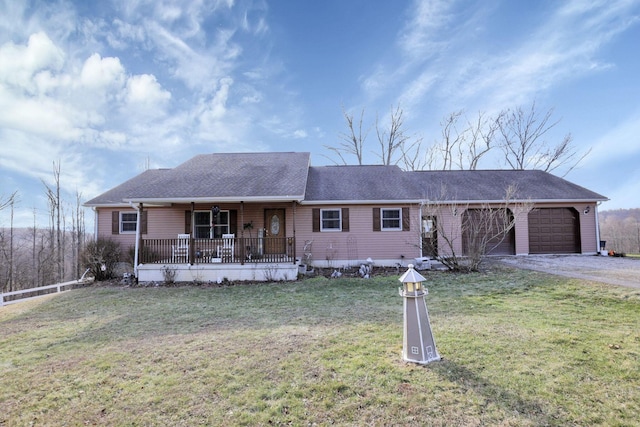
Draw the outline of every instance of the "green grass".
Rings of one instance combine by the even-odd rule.
[[[183,287],[165,288],[92,287],[0,308],[0,426],[45,425],[191,426],[198,425],[427,425],[440,426],[636,425],[640,417],[640,291],[518,270],[503,269],[471,274],[428,273],[428,307],[441,361],[422,366],[402,362],[402,298],[398,296],[398,277],[375,277],[369,280],[316,278],[299,282],[214,288]]]

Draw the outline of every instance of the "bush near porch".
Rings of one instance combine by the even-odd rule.
[[[132,288],[100,285],[0,308],[0,391],[0,425],[463,425],[634,425],[640,417],[640,334],[638,326],[640,295],[637,291],[503,267],[466,275],[427,271],[428,304],[433,332],[443,361],[420,366],[402,362],[402,300],[399,296],[397,275],[369,279],[317,277],[292,283],[246,284],[237,286]]]

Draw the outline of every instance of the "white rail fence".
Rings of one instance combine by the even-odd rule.
[[[84,278],[83,274],[83,278],[67,282],[22,290],[4,293],[0,292],[0,307],[6,305],[29,300],[52,294],[61,292],[83,286],[92,282],[94,278]],[[8,297],[14,297],[16,296],[21,296],[17,298],[11,298],[8,300],[4,299]]]

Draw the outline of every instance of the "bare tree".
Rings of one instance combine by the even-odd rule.
[[[50,243],[51,253],[55,255],[56,274],[55,281],[59,281],[63,279],[63,253],[62,230],[61,226],[62,218],[62,211],[60,189],[60,163],[53,162],[53,172],[55,185],[54,190],[42,180],[47,192],[47,198],[49,206],[50,222]]]
[[[466,139],[465,150],[460,149],[460,156],[459,163],[463,169],[476,170],[481,159],[494,148],[496,133],[499,127],[498,124],[501,119],[503,113],[500,113],[496,118],[489,116],[482,112],[478,112],[477,118],[472,123],[471,119],[467,121],[468,125],[466,131],[469,136]]]
[[[378,140],[379,150],[376,155],[379,159],[379,164],[388,165],[396,164],[404,158],[409,156],[409,152],[415,152],[415,148],[420,146],[421,138],[408,136],[404,129],[403,109],[399,106],[394,109],[392,108],[387,127],[383,126],[377,115],[375,125],[376,135]],[[364,154],[366,139],[371,127],[365,129],[364,120],[365,109],[361,110],[359,121],[354,121],[354,116],[343,109],[343,114],[349,131],[339,134],[341,141],[338,146],[331,146],[325,145],[324,147],[338,156],[339,161],[332,160],[337,164],[349,164],[347,156],[355,155],[358,166],[364,163]]]
[[[558,125],[559,120],[552,120],[553,108],[541,115],[536,109],[535,100],[527,111],[520,107],[505,111],[498,121],[498,129],[501,137],[500,146],[503,151],[506,163],[513,169],[539,169],[549,172],[566,165],[568,169],[563,176],[577,166],[590,150],[580,156],[571,144],[572,140],[571,134],[566,134],[560,143],[552,147],[545,139],[547,133]]]
[[[408,135],[405,129],[404,112],[400,106],[391,109],[388,126],[384,127],[377,115],[375,126],[379,149],[376,154],[380,163],[386,165],[399,164],[406,170],[477,170],[480,166],[480,162],[496,149],[501,149],[506,163],[511,169],[541,169],[549,173],[561,167],[567,167],[564,176],[579,164],[590,151],[580,155],[572,143],[572,136],[568,133],[560,143],[552,146],[546,142],[545,137],[560,122],[552,120],[553,108],[541,115],[536,110],[536,105],[534,101],[527,111],[520,107],[503,111],[493,116],[480,111],[474,119],[469,119],[462,110],[456,111],[444,117],[440,123],[441,131],[440,140],[428,147],[423,147],[421,138]],[[363,130],[364,108],[361,113],[359,122],[354,121],[354,116],[342,110],[348,127],[348,132],[340,134],[342,142],[337,146],[324,146],[328,149],[338,155],[341,164],[348,164],[347,154],[355,156],[358,165],[362,165],[366,138],[370,129]]]
[[[465,132],[458,131],[458,121],[464,112],[459,111],[450,114],[440,123],[441,127],[442,140],[437,150],[440,151],[442,158],[442,170],[449,170],[453,169],[454,150],[459,150],[459,147],[465,139]]]
[[[441,130],[441,140],[427,149],[425,153],[421,164],[425,169],[434,170],[438,169],[445,170],[473,170],[478,169],[480,160],[495,147],[496,132],[501,114],[495,118],[479,111],[476,118],[470,119],[461,110],[449,114],[440,122]]]
[[[358,123],[354,125],[354,115],[347,112],[343,107],[343,115],[347,124],[348,129],[348,133],[341,133],[339,138],[343,141],[336,147],[325,145],[325,148],[337,154],[341,161],[341,164],[347,165],[348,163],[344,155],[353,155],[356,157],[358,166],[363,164],[363,153],[364,143],[368,134],[369,129],[363,131],[364,109],[362,109]]]
[[[526,215],[531,209],[531,203],[524,201],[515,201],[516,186],[507,186],[505,190],[504,199],[500,202],[477,205],[463,204],[451,204],[446,201],[451,199],[447,194],[449,189],[443,186],[439,195],[424,201],[422,205],[422,217],[427,218],[434,229],[429,231],[437,237],[437,250],[434,257],[449,269],[456,271],[477,271],[486,255],[503,242],[506,237],[515,226],[517,219],[522,215]]]
[[[376,132],[378,140],[380,152],[378,156],[383,165],[388,165],[397,164],[400,159],[396,157],[399,151],[402,157],[403,152],[408,151],[412,148],[405,145],[413,138],[405,134],[404,125],[403,111],[399,105],[394,110],[392,106],[389,121],[389,127],[381,127],[378,116],[376,119]],[[420,139],[418,137],[411,145],[419,144]]]
[[[400,148],[401,154],[401,162],[403,169],[411,171],[416,171],[428,169],[431,163],[430,159],[422,150],[422,140],[421,138],[408,145],[404,145]],[[429,149],[426,153],[430,153]]]
[[[81,271],[81,256],[84,245],[85,228],[84,221],[84,213],[81,202],[81,193],[76,191],[76,197],[75,214],[72,214],[72,264],[72,268],[75,277],[80,277]]]
[[[1,248],[3,257],[6,261],[7,270],[6,273],[6,285],[2,286],[7,288],[9,292],[13,291],[15,278],[14,275],[14,227],[13,225],[15,204],[17,200],[17,190],[4,200],[0,199],[0,210],[9,207],[10,209],[10,220],[9,235],[8,248],[4,238],[4,233],[2,233],[2,244]]]
[[[599,214],[600,224],[600,236],[602,240],[606,241],[606,248],[617,253],[630,254],[640,254],[640,208],[633,209],[623,209],[603,211]]]
[[[11,206],[15,203],[17,196],[18,192],[16,190],[15,192],[5,198],[4,196],[0,197],[0,211],[9,206]]]
[[[35,208],[33,210],[33,227],[31,231],[31,277],[30,277],[33,284],[36,287],[40,285],[38,281],[38,275],[37,273],[39,268],[36,255],[36,246],[38,233],[37,224],[37,212]]]

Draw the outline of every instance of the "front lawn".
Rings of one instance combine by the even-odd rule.
[[[420,425],[443,426],[636,425],[640,417],[640,291],[507,268],[472,274],[427,273],[428,305],[432,327],[442,361],[423,366],[402,362],[402,299],[398,294],[398,276],[364,279],[336,279],[316,278],[293,283],[216,287],[128,288],[95,286],[0,308],[0,426],[53,425],[169,425],[174,426],[229,425]]]

